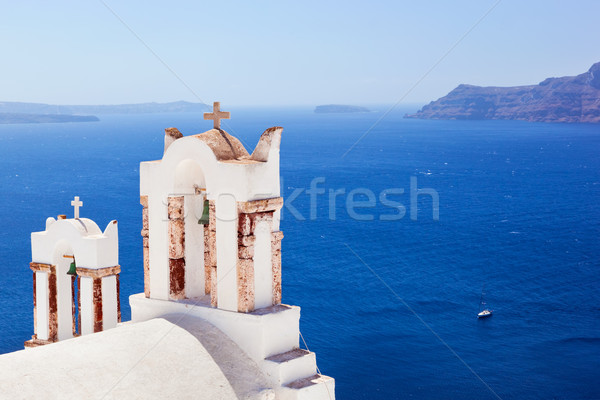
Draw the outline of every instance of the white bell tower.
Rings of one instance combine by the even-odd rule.
[[[115,327],[120,320],[118,246],[118,228],[116,220],[111,221],[103,233],[94,221],[86,218],[79,218],[79,209],[83,204],[76,196],[72,204],[75,208],[75,218],[67,219],[65,215],[59,215],[57,219],[51,217],[46,220],[46,230],[31,233],[32,259],[30,266],[33,272],[34,302],[34,334],[31,340],[25,342],[25,347],[33,347],[100,331]]]

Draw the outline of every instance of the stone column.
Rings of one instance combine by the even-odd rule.
[[[277,305],[281,304],[282,292],[281,284],[282,282],[282,276],[281,249],[281,242],[284,236],[281,231],[272,232],[271,244],[272,254],[272,261],[273,291],[273,305]]]
[[[145,297],[150,298],[150,281],[149,258],[149,233],[148,200],[148,196],[140,196],[140,202],[143,207],[142,211],[143,221],[143,228],[141,232],[143,239],[143,250],[144,272],[144,291]]]
[[[104,330],[116,325],[119,321],[120,309],[120,303],[118,299],[119,287],[119,274],[122,267],[118,266],[96,269],[77,267],[77,272],[78,278],[87,278],[91,279],[91,285],[79,285],[79,290],[80,296],[78,296],[79,310],[79,320],[91,321],[91,325],[86,325],[85,333],[80,326],[80,334],[103,331]],[[103,292],[103,279],[115,276],[115,288],[110,290],[108,295]],[[91,301],[92,304],[87,303],[85,307],[82,307],[81,298]],[[108,317],[104,311],[105,304],[107,308]],[[109,310],[114,306],[115,308],[114,313]],[[88,309],[91,315],[86,314]],[[116,294],[116,298],[110,298]]]
[[[210,294],[211,298],[211,306],[217,307],[217,263],[216,240],[216,205],[214,200],[209,200],[209,224],[204,226],[204,245],[205,277],[205,294]]]
[[[238,312],[252,312],[255,308],[255,272],[255,266],[254,259],[256,238],[255,234],[257,225],[263,222],[267,223],[271,232],[272,230],[274,212],[283,206],[283,201],[281,197],[244,202],[238,202],[238,252],[237,273],[238,295]],[[279,304],[281,300],[281,281],[280,242],[283,235],[271,233],[271,264],[273,284],[273,299],[272,304]],[[272,246],[274,241],[277,246]]]
[[[93,277],[93,293],[92,298],[93,304],[92,309],[94,314],[93,323],[93,329],[94,333],[101,332],[103,329],[103,323],[102,290],[102,277]]]
[[[33,272],[34,308],[34,334],[31,339],[24,343],[25,347],[35,347],[57,341],[58,336],[57,307],[56,274],[56,268],[54,265],[32,262],[29,267]],[[38,312],[39,303],[47,301],[48,309],[43,313]],[[42,324],[45,327],[43,336],[48,336],[43,338],[38,337]],[[38,295],[38,291],[41,293],[44,298]],[[43,282],[43,287],[38,286]]]
[[[76,276],[72,275],[74,276],[71,276],[71,295],[72,303],[71,301],[72,307],[71,311],[72,313],[72,331],[73,337],[74,337],[78,336],[77,329],[77,324],[76,315],[77,305],[75,299],[75,288]]]
[[[168,228],[169,244],[168,253],[170,290],[169,295],[170,299],[176,300],[185,298],[185,224],[184,217],[185,213],[184,206],[184,196],[168,197]]]

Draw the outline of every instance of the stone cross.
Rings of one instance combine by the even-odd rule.
[[[79,207],[83,207],[83,203],[78,196],[75,196],[73,201],[71,201],[71,204],[74,208],[74,218],[77,219],[79,218]]]
[[[214,129],[220,129],[220,120],[223,119],[230,119],[230,112],[226,112],[220,111],[220,102],[214,102],[213,105],[213,112],[211,113],[204,113],[204,120],[208,120],[212,119],[214,122],[214,126],[213,124]]]

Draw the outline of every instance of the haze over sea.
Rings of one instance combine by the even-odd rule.
[[[323,176],[326,193],[317,196],[315,218],[311,220],[309,195],[303,190],[291,204],[306,220],[295,219],[287,207],[283,213],[283,302],[302,306],[301,331],[311,351],[315,351],[321,372],[335,377],[338,399],[497,399],[487,385],[502,399],[600,399],[600,187],[600,126],[584,124],[549,124],[508,121],[439,121],[402,119],[403,114],[416,108],[392,111],[346,157],[341,157],[386,110],[382,105],[377,112],[362,114],[314,114],[311,109],[230,109],[233,118],[222,127],[242,140],[251,153],[263,130],[276,124],[284,127],[281,149],[282,193],[288,202],[297,188],[309,189],[312,179]],[[20,350],[33,333],[30,232],[43,230],[46,217],[72,213],[71,200],[76,194],[85,202],[80,215],[94,219],[103,230],[111,219],[119,220],[122,320],[130,319],[127,296],[143,291],[141,212],[139,201],[139,162],[162,158],[164,128],[175,126],[186,135],[203,132],[212,126],[199,114],[103,115],[98,123],[0,125],[0,256],[0,353]],[[353,219],[346,210],[347,193],[363,187],[378,195],[375,208],[355,209],[358,214],[375,216],[371,222]],[[417,220],[410,219],[410,177],[416,177],[419,188],[435,188],[440,198],[439,221],[433,220],[431,196],[419,196]],[[381,221],[380,216],[399,212],[380,203],[378,193],[391,188],[405,188],[405,193],[388,196],[406,207],[406,215],[398,221]],[[494,315],[486,320],[476,320],[482,285]],[[346,189],[337,199],[333,219],[328,190]]]

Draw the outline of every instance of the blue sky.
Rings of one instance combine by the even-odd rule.
[[[0,14],[1,53],[0,76],[0,101],[19,101],[70,104],[107,104],[154,101],[162,102],[180,100],[211,102],[217,100],[229,105],[310,105],[333,103],[365,105],[387,103],[424,103],[439,98],[461,83],[494,86],[534,84],[550,76],[577,75],[600,60],[599,36],[600,1],[528,1],[506,0],[449,1],[342,1],[336,2],[230,1],[214,2],[170,1],[74,1],[28,1],[5,3]],[[159,56],[169,68],[159,61],[152,52]]]

